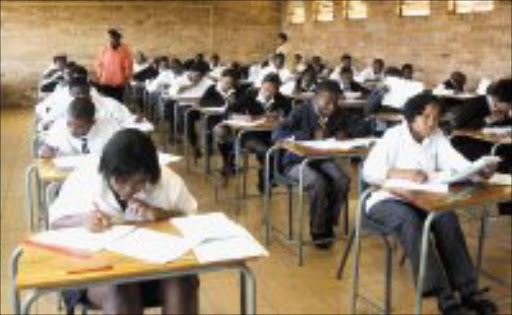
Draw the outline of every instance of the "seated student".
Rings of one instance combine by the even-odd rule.
[[[50,225],[52,229],[72,227],[84,227],[93,232],[101,233],[110,227],[114,218],[148,221],[165,220],[177,216],[197,213],[197,202],[182,179],[168,167],[160,166],[155,145],[149,136],[137,130],[126,129],[118,132],[108,141],[98,161],[86,165],[76,170],[66,179],[57,198],[49,209]],[[97,286],[92,286],[82,290],[68,290],[64,292],[64,298],[68,313],[80,302],[102,310],[104,314],[143,314],[143,308],[161,306],[163,314],[198,314],[198,292],[199,282],[197,276],[184,276],[177,278],[144,281],[135,283]]]
[[[304,58],[302,54],[298,53],[295,53],[292,67],[292,72],[295,74],[302,74],[307,68],[307,66],[305,62],[304,63]]]
[[[308,66],[305,71],[301,73],[296,81],[294,89],[292,95],[299,95],[305,93],[310,93],[315,92],[318,82],[318,80],[315,72],[311,66]]]
[[[216,81],[220,78],[222,71],[227,68],[221,64],[220,60],[220,56],[217,54],[213,54],[210,59],[209,65],[210,71],[208,74],[209,78],[215,81]]]
[[[224,107],[226,111],[228,107],[231,106],[240,99],[242,89],[238,86],[238,74],[235,70],[227,68],[223,71],[217,83],[210,86],[202,96],[199,102],[199,107]],[[187,132],[189,141],[194,153],[194,156],[196,160],[201,157],[201,152],[198,146],[198,139],[195,127],[196,122],[200,119],[200,114],[196,111],[189,112],[189,123]],[[218,119],[210,119],[210,125],[205,127],[210,130],[224,117],[218,117]]]
[[[286,117],[291,110],[291,103],[290,99],[282,95],[279,91],[281,81],[278,75],[274,73],[269,73],[264,79],[260,89],[254,88],[247,90],[243,96],[231,107],[227,111],[227,116],[233,119],[244,119],[257,120],[262,118],[266,118],[270,120],[278,120]],[[223,158],[223,174],[227,175],[232,172],[232,160],[230,155],[233,147],[234,134],[232,129],[224,123],[220,123],[214,129],[215,138]],[[248,134],[244,137],[244,143],[246,148],[251,151],[255,152],[260,165],[264,165],[265,155],[267,150],[272,145],[270,133],[264,132],[256,132]],[[258,187],[259,191],[263,192],[263,170],[260,169]]]
[[[365,94],[369,93],[368,89],[362,86],[361,84],[354,80],[354,75],[353,71],[351,67],[343,67],[339,72],[339,76],[336,81],[338,82],[343,93],[344,92],[358,92],[364,94]]]
[[[53,62],[51,66],[43,72],[39,90],[44,93],[48,93],[53,92],[55,88],[58,84],[64,80],[64,70],[67,64],[67,55],[58,55],[53,57]]]
[[[267,75],[271,73],[275,73],[279,75],[280,80],[283,85],[289,82],[293,81],[294,77],[291,73],[286,67],[286,59],[284,54],[276,53],[271,57],[269,65],[261,70],[255,83],[254,82],[255,87],[260,87],[263,80]]]
[[[57,156],[87,154],[91,153],[99,155],[107,142],[114,133],[122,128],[116,121],[108,119],[96,118],[96,110],[95,106],[90,99],[80,97],[75,99],[69,104],[67,117],[56,122],[52,125],[40,149],[39,154],[40,158],[52,158]]]
[[[164,56],[159,59],[158,68],[158,76],[147,85],[147,89],[150,93],[154,92],[158,92],[164,89],[168,89],[172,84],[177,77],[175,70],[171,68],[171,64],[167,56]]]
[[[489,127],[508,127],[512,129],[512,79],[506,78],[493,83],[488,89],[488,95],[471,99],[465,105],[455,108],[450,114],[451,129],[477,129]],[[493,144],[488,142],[467,137],[453,137],[452,142],[453,146],[459,150],[467,159],[474,161],[484,155],[490,154]],[[499,165],[498,170],[501,173],[512,173],[512,157],[510,145],[501,145],[499,149],[496,153],[503,159]],[[501,214],[512,214],[512,204],[508,202],[499,205],[499,210]]]
[[[133,71],[133,76],[135,77],[140,76],[141,72],[146,71],[151,65],[151,64],[148,59],[143,52],[139,51],[137,51],[134,56]]]
[[[378,112],[381,111],[385,111],[396,112],[396,109],[385,106],[381,103],[387,93],[390,91],[390,88],[384,84],[384,85],[373,89],[369,94],[367,114]],[[388,67],[385,71],[384,78],[384,82],[388,78],[402,78],[402,73],[399,68],[393,67]]]
[[[348,54],[345,54],[340,58],[341,64],[336,67],[331,74],[330,73],[329,79],[337,81],[339,79],[341,70],[344,68],[350,68],[354,74],[355,73],[357,72],[353,66],[352,57],[352,56]]]
[[[402,74],[402,78],[406,79],[407,80],[413,80],[413,74],[414,72],[413,65],[409,63],[405,63],[407,64],[403,64],[401,70]]]
[[[455,94],[463,93],[465,90],[465,86],[467,79],[465,74],[459,71],[454,71],[456,72],[452,72],[449,79],[439,85],[435,88],[434,93],[438,92],[442,93],[446,91],[449,91]]]
[[[341,206],[348,196],[349,184],[349,178],[333,160],[327,159],[308,164],[304,171],[304,185],[310,194],[310,232],[316,246],[322,249],[328,249],[333,244],[331,239],[334,235],[333,227],[337,225]],[[329,80],[319,83],[313,100],[304,104],[296,106],[291,113],[274,132],[272,137],[275,142],[292,137],[296,140],[304,140],[323,139],[333,137],[341,140],[351,136],[349,133],[347,117],[341,108],[337,106],[341,91],[337,82]],[[285,174],[295,180],[299,180],[301,157],[288,153],[283,159],[283,166]]]
[[[315,72],[319,80],[323,80],[327,78],[329,74],[329,69],[322,60],[323,59],[319,56],[316,55],[311,58],[310,64]]]
[[[384,74],[385,64],[383,60],[381,59],[375,59],[372,64],[372,66],[364,70],[356,77],[356,81],[361,82],[359,83],[376,82],[382,82],[384,79]]]
[[[438,98],[428,93],[421,93],[409,99],[404,109],[405,122],[388,130],[383,137],[371,151],[364,165],[363,174],[364,180],[373,185],[380,185],[388,179],[403,179],[421,183],[427,180],[432,172],[447,170],[461,170],[469,166],[470,162],[452,147],[438,125],[441,112],[441,105]],[[430,242],[427,262],[423,296],[437,296],[439,308],[443,314],[465,314],[467,308],[480,314],[494,314],[497,310],[495,304],[485,299],[477,284],[477,276],[466,245],[463,233],[455,212],[448,212],[436,218],[432,225],[433,242]],[[402,246],[412,266],[414,275],[418,275],[423,225],[428,212],[411,204],[397,196],[384,191],[379,191],[372,194],[366,202],[366,210],[371,219],[395,231],[395,235]],[[493,173],[489,170],[481,174],[486,178]],[[456,291],[460,297],[460,302],[455,295]]]

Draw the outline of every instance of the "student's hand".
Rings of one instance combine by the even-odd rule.
[[[55,157],[57,153],[57,150],[47,145],[44,145],[40,148],[39,153],[39,157],[43,159],[51,159]]]
[[[494,164],[485,168],[478,173],[472,180],[476,182],[480,182],[489,180],[495,173],[497,169],[498,165],[499,164]]]
[[[134,198],[129,201],[127,207],[126,212],[141,218],[146,221],[155,221],[159,219],[160,209],[156,207],[150,205],[140,200]]]
[[[86,226],[88,230],[94,233],[99,233],[104,231],[110,227],[111,225],[110,217],[101,211],[96,207],[96,209],[90,213],[91,214],[87,217]]]
[[[422,170],[409,170],[407,175],[406,173],[406,175],[407,179],[411,180],[411,181],[419,183],[423,183],[427,181],[428,179],[428,174]]]

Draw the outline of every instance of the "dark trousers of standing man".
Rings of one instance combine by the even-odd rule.
[[[454,302],[453,290],[458,291],[462,297],[468,296],[477,291],[476,273],[467,248],[464,235],[462,231],[456,214],[451,211],[440,215],[432,222],[431,231],[435,241],[429,241],[428,256],[426,263],[426,271],[424,279],[423,296],[438,296],[440,308]],[[423,227],[428,212],[415,207],[406,202],[397,200],[383,200],[372,206],[369,210],[369,217],[376,222],[394,230],[396,236],[411,263],[415,279],[419,272],[420,256]]]
[[[105,95],[106,96],[111,97],[122,103],[124,102],[124,92],[125,90],[124,85],[118,86],[114,86],[103,84],[99,84],[98,87],[99,92]]]

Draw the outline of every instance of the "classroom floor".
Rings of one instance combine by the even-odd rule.
[[[350,259],[343,280],[337,281],[335,275],[344,241],[340,241],[329,252],[321,251],[308,247],[305,252],[305,264],[301,267],[297,266],[296,256],[291,248],[274,240],[269,248],[270,257],[250,264],[257,278],[258,313],[306,313],[343,314],[349,312],[350,295],[352,284],[352,259]],[[31,109],[1,110],[1,293],[1,314],[10,313],[9,302],[9,256],[14,247],[27,235],[28,227],[24,209],[24,169],[30,162],[30,140],[33,115]],[[254,197],[248,200],[241,211],[237,212],[229,198],[234,192],[232,183],[219,191],[219,202],[215,201],[213,183],[200,172],[198,167],[188,174],[183,161],[172,167],[183,177],[199,201],[201,210],[206,211],[222,210],[249,229],[262,242],[261,214],[262,204],[261,197]],[[237,313],[239,309],[238,274],[226,272],[201,276],[200,307],[201,313]],[[486,244],[484,269],[501,278],[511,279],[512,238],[510,217],[501,217],[492,219],[490,234]],[[384,280],[383,275],[384,254],[380,241],[375,238],[367,238],[362,241],[363,247],[360,272],[362,284],[361,292],[379,302],[383,301]],[[409,265],[400,266],[398,262],[402,252],[398,249],[395,254],[393,288],[393,313],[402,314],[414,313],[414,289]],[[482,285],[491,287],[491,295],[499,305],[501,314],[512,313],[510,284],[502,286],[491,282],[485,277],[481,277]],[[471,253],[475,253],[478,222],[461,215]],[[276,218],[275,223],[284,227],[286,202],[283,195],[273,200],[273,214]],[[40,313],[57,313],[57,306],[55,294],[42,299],[34,310]],[[424,301],[424,313],[438,314],[437,303],[432,298]],[[370,314],[377,312],[366,304],[360,303],[359,313]],[[248,187],[251,193],[255,190],[254,174],[250,174]],[[353,186],[351,197],[351,209],[355,204],[357,188]],[[156,314],[159,310],[153,309],[146,313]],[[354,185],[356,173],[352,170]],[[350,226],[354,222],[351,215]]]

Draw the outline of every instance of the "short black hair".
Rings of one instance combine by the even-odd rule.
[[[284,62],[286,58],[284,54],[280,53],[276,53],[272,56],[272,60],[279,59],[283,61]]]
[[[122,39],[122,35],[119,30],[112,28],[110,28],[107,32],[108,34],[111,38],[119,40]]]
[[[279,33],[278,34],[278,38],[284,41],[287,41],[288,39],[288,37],[286,33],[282,32],[281,32]]]
[[[413,65],[409,63],[405,63],[406,64],[403,64],[401,69],[403,70],[401,71],[408,70],[413,71]]]
[[[136,129],[127,128],[119,131],[113,135],[104,147],[100,160],[99,167],[99,171],[107,181],[113,177],[117,177],[126,178],[141,173],[149,177],[150,183],[155,184],[160,180],[161,174],[161,170],[158,158],[156,146],[148,135],[141,131]]]
[[[494,98],[499,102],[503,102],[505,103],[512,104],[512,78],[505,78],[507,79],[502,79],[493,84],[489,87],[488,94]]]
[[[88,76],[88,71],[84,66],[77,64],[76,64],[73,69],[72,74],[75,77],[80,77],[87,78]]]
[[[465,74],[463,72],[459,71],[455,71],[451,73],[450,78],[450,79],[458,81],[466,82],[467,78]]]
[[[353,69],[351,67],[347,67],[345,66],[341,68],[340,73],[341,74],[353,74]]]
[[[402,71],[396,67],[392,66],[389,67],[388,66],[384,72],[384,73],[386,77],[402,77]]]
[[[377,59],[374,59],[373,63],[375,64],[379,64],[383,66],[385,65],[385,64],[384,60],[380,58],[375,58]]]
[[[70,79],[69,84],[69,89],[75,88],[77,87],[90,89],[90,85],[86,77],[78,76],[74,76]]]
[[[189,71],[198,72],[202,74],[206,74],[209,70],[209,66],[206,62],[202,61],[197,61],[192,63],[189,69]]]
[[[318,94],[322,92],[326,92],[334,95],[338,98],[342,92],[339,83],[333,80],[326,80],[319,83],[318,84],[316,88],[315,93]]]
[[[69,105],[68,110],[68,115],[74,119],[81,120],[85,120],[90,122],[94,120],[95,115],[96,111],[95,104],[90,99],[86,98],[79,97],[73,99]]]
[[[409,124],[413,122],[416,117],[422,115],[426,107],[430,104],[434,104],[439,107],[442,108],[440,99],[429,91],[424,91],[408,99],[404,106],[403,110],[403,114],[406,120]]]
[[[230,67],[225,69],[221,72],[221,77],[229,77],[236,81],[239,80],[240,75],[238,71],[235,69]]]
[[[59,61],[62,61],[67,64],[67,56],[64,54],[60,54],[62,55],[55,55],[53,58],[53,62],[55,63]]]
[[[273,83],[279,86],[281,85],[281,80],[278,74],[271,72],[273,73],[269,73],[263,77],[263,82],[265,82]]]
[[[352,56],[349,54],[343,54],[340,59],[342,60],[349,59],[347,60],[352,60]]]

